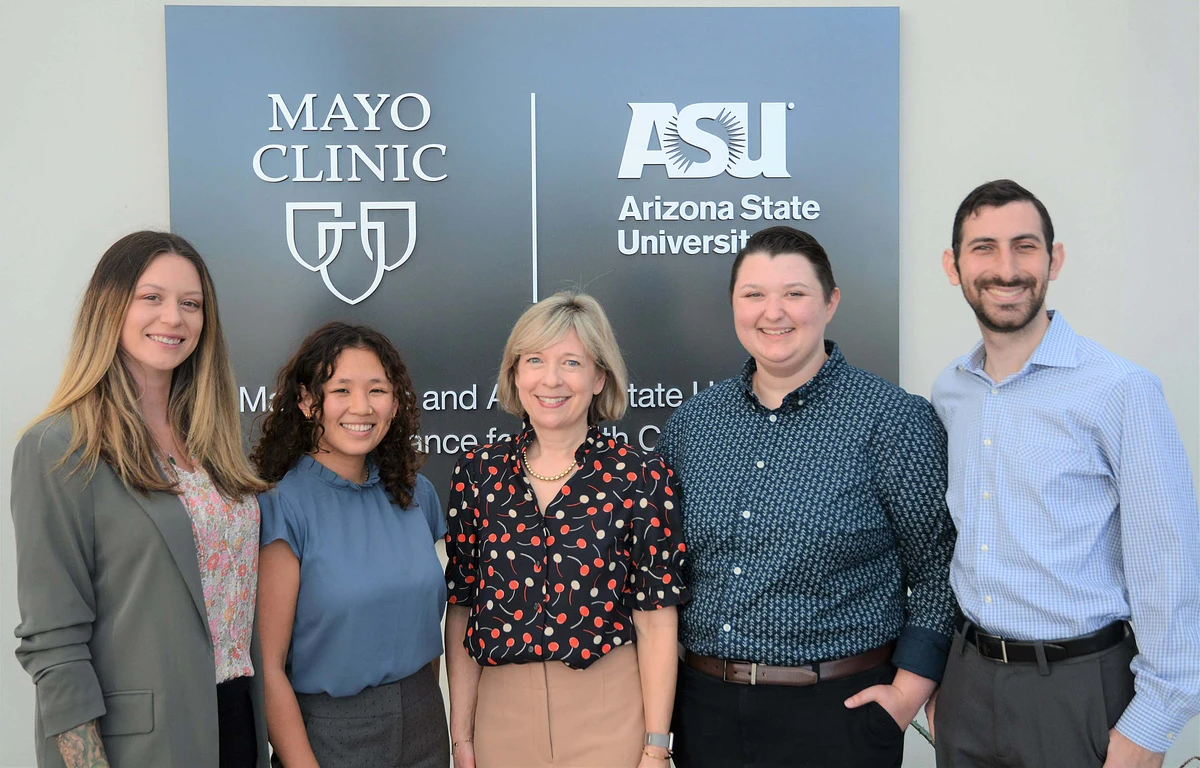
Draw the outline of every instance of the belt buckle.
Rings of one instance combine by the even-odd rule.
[[[757,668],[759,665],[755,662],[749,662],[750,666],[750,674],[749,685],[757,685]],[[728,667],[730,663],[730,660],[723,660],[722,669],[722,682],[732,682],[736,683],[739,681],[731,681],[728,677]],[[736,663],[747,663],[745,662],[733,662]]]
[[[994,661],[1000,661],[1005,664],[1009,663],[1006,640],[1002,636],[988,634],[980,631],[976,627],[976,646],[979,647],[979,639],[984,638],[989,641],[998,642],[1001,650],[1001,659],[996,659],[989,657]]]

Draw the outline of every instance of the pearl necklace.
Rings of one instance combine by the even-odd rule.
[[[574,462],[561,472],[552,476],[544,476],[537,473],[533,470],[527,456],[527,447],[521,447],[525,470],[533,477],[538,480],[545,482],[553,482],[561,479],[577,469],[578,465]]]

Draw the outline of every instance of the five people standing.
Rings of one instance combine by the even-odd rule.
[[[45,412],[20,440],[14,457],[12,510],[18,542],[19,658],[37,683],[38,766],[180,766],[266,768],[268,727],[276,765],[421,767],[666,766],[725,768],[736,765],[899,767],[905,727],[925,703],[940,768],[1156,768],[1183,725],[1200,711],[1200,519],[1187,457],[1156,377],[1079,335],[1043,301],[1065,258],[1044,205],[1019,185],[1004,179],[979,186],[960,204],[942,266],[975,312],[983,340],[937,378],[932,404],[850,364],[825,333],[841,299],[828,256],[812,235],[782,225],[757,232],[733,261],[729,289],[735,333],[750,356],[741,373],[687,400],[670,418],[654,453],[637,450],[598,429],[625,413],[627,375],[613,331],[600,305],[586,294],[559,293],[527,309],[508,337],[498,379],[500,405],[524,422],[518,434],[464,454],[454,469],[446,511],[420,469],[418,399],[397,349],[374,329],[332,322],[311,334],[280,372],[276,398],[249,466],[242,451],[235,390],[210,277],[199,254],[179,236],[144,231],[119,240],[102,258],[84,296],[64,377]],[[449,728],[437,679],[446,604],[445,646],[450,693]],[[448,554],[444,575],[433,547],[443,537]]]

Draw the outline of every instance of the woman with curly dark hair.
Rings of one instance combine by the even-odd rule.
[[[433,543],[447,531],[433,484],[416,472],[425,459],[412,440],[420,428],[417,399],[401,356],[384,335],[370,328],[334,322],[313,331],[279,373],[273,405],[251,459],[264,479],[278,485],[260,497],[262,527],[259,584],[259,617],[268,731],[276,764],[290,768],[374,766],[440,768],[450,763],[445,709],[437,679],[437,660],[443,652],[439,628],[447,594]]]

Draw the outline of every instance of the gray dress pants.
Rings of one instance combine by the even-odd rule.
[[[983,657],[956,632],[937,702],[934,720],[937,768],[1101,768],[1108,750],[1109,733],[1134,695],[1134,681],[1129,666],[1138,649],[1132,633],[1115,646],[1099,652],[1048,664],[1028,663],[1004,663]]]
[[[326,694],[296,694],[310,744],[319,764],[324,768],[448,768],[450,764],[450,748],[445,708],[440,688],[430,663],[415,673],[399,681],[365,689],[359,693],[348,697],[333,697]],[[276,768],[286,768],[276,755],[272,755],[272,765]]]

